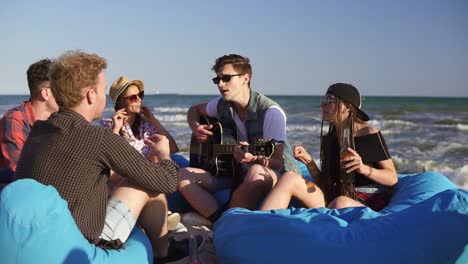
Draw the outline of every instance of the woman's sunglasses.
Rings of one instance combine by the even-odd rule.
[[[327,106],[333,103],[336,103],[337,101],[336,99],[332,99],[328,97],[326,98],[324,98],[320,100],[320,104],[326,106]]]
[[[244,74],[235,74],[233,75],[224,75],[220,77],[218,76],[212,79],[213,83],[218,85],[221,80],[225,83],[230,82],[231,78],[235,76],[240,76]]]
[[[129,101],[127,102],[133,103],[137,101],[139,97],[141,101],[142,99],[143,101],[144,95],[144,91],[139,92],[138,94],[134,94],[129,96],[124,97],[124,100]]]

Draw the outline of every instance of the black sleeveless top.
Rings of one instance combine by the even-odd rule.
[[[361,157],[364,164],[375,168],[379,169],[377,162],[389,159],[391,158],[385,141],[379,130],[379,132],[358,137],[354,137],[356,151]],[[336,130],[332,130],[330,134],[328,134],[323,137],[324,143],[324,160],[322,163],[328,162],[329,168],[329,173],[321,172],[326,177],[332,177],[334,183],[335,182],[339,181],[340,169],[340,159],[339,152],[340,148],[336,134]],[[355,186],[357,187],[376,183],[365,176],[356,172],[355,175]]]

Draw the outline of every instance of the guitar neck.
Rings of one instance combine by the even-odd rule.
[[[214,156],[219,155],[229,154],[233,154],[234,148],[238,145],[224,144],[213,144],[213,154]]]
[[[264,147],[255,145],[249,145],[242,149],[246,152],[250,152],[254,155],[264,155],[269,156],[273,153],[274,145],[272,142],[270,147],[266,149]],[[216,156],[218,155],[233,154],[234,148],[238,145],[228,144],[213,144],[213,155]]]

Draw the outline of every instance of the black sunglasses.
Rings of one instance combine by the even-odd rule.
[[[144,97],[144,91],[139,92],[138,94],[134,94],[129,96],[124,97],[124,100],[128,100],[131,104],[132,103],[136,102],[139,97],[142,100]]]
[[[320,104],[326,106],[336,102],[338,101],[336,99],[332,99],[328,97],[326,98],[324,98],[320,100]]]
[[[221,80],[225,83],[226,83],[230,81],[232,77],[236,76],[240,76],[244,74],[235,74],[231,75],[225,74],[227,75],[220,76],[222,77],[218,76],[212,79],[213,83],[218,85]]]

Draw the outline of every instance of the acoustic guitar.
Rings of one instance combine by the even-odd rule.
[[[233,156],[234,148],[238,145],[237,141],[236,132],[224,127],[215,119],[205,117],[201,117],[200,124],[209,124],[214,125],[210,131],[214,133],[213,134],[206,143],[200,143],[192,133],[190,148],[190,166],[200,168],[210,172],[213,176],[223,177],[236,175],[238,171],[238,165]],[[273,154],[275,146],[275,139],[267,140],[259,139],[258,141],[251,144],[242,146],[243,150],[254,155],[263,155],[269,157]]]

